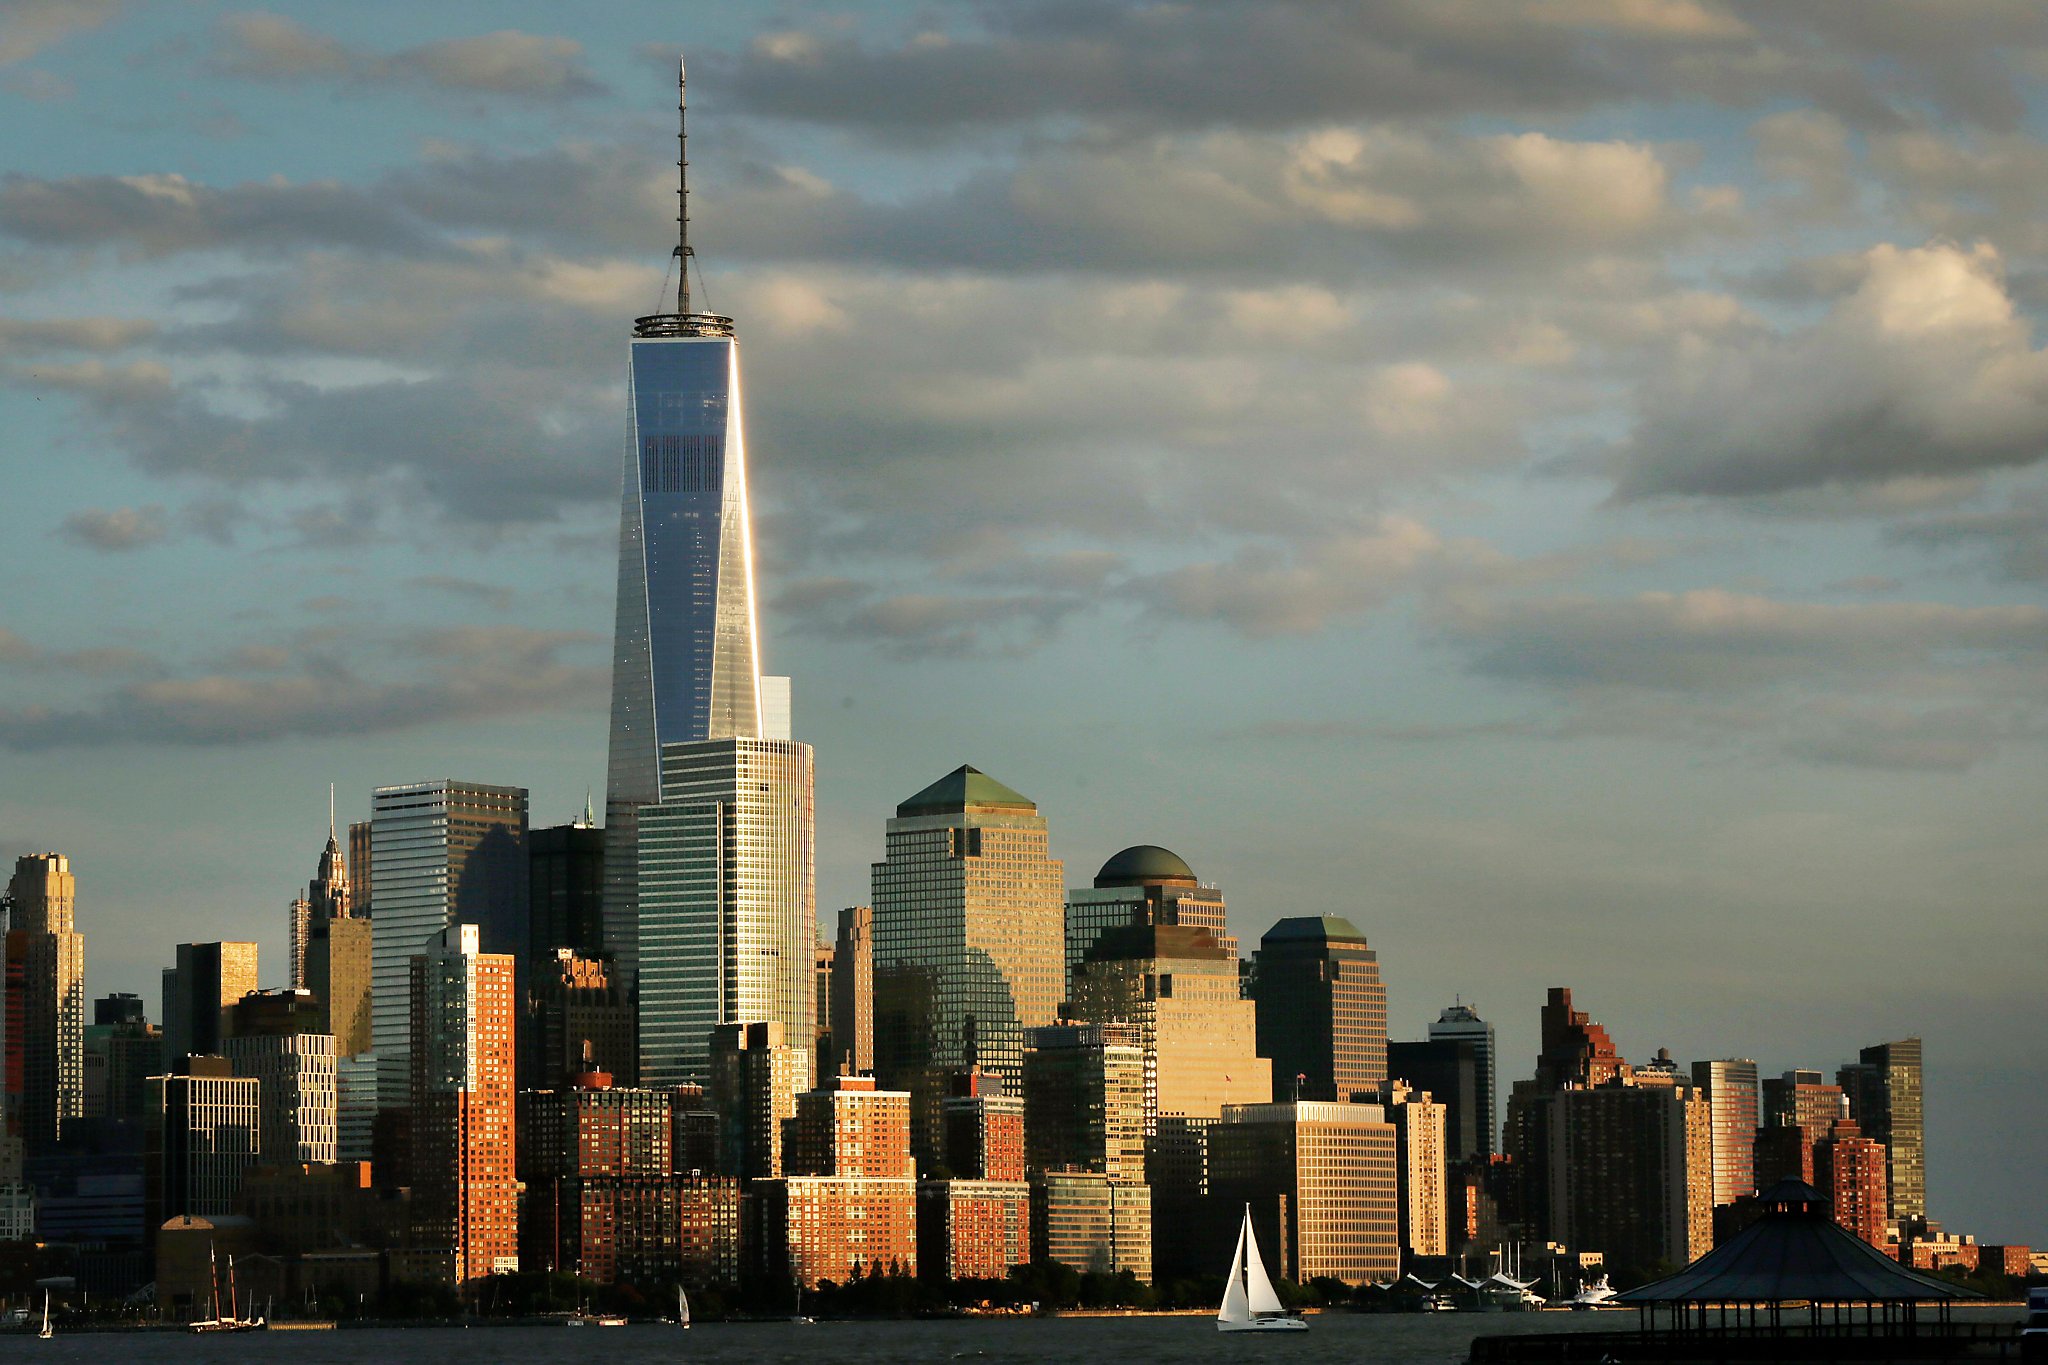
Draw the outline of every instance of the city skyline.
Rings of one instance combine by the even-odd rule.
[[[2017,167],[2041,145],[2017,56],[2048,34],[1963,16],[1920,38],[1700,3],[1583,20],[1523,46],[1529,73],[1597,75],[1596,31],[1650,70],[1681,55],[1733,80],[1739,51],[1798,54],[1767,89],[1707,84],[1658,100],[1601,79],[1386,97],[1307,80],[1287,108],[1224,85],[1189,104],[1236,11],[1175,37],[1189,70],[1146,69],[1132,32],[1100,19],[1122,81],[1049,80],[1067,113],[1007,86],[962,110],[937,96],[944,58],[897,6],[865,6],[853,32],[801,9],[781,27],[625,5],[564,35],[543,10],[155,15],[124,9],[0,48],[0,96],[39,131],[0,193],[1,284],[20,304],[0,347],[18,440],[5,457],[37,547],[0,642],[0,741],[18,778],[0,804],[9,855],[54,848],[74,858],[94,993],[154,990],[173,943],[258,940],[267,967],[286,961],[281,908],[304,880],[329,779],[359,820],[372,788],[439,775],[529,789],[534,826],[567,821],[602,775],[624,323],[654,305],[674,201],[658,111],[680,40],[701,72],[706,286],[748,335],[766,667],[797,677],[795,732],[817,745],[819,906],[861,904],[893,802],[964,761],[1035,798],[1069,878],[1139,841],[1175,848],[1225,888],[1243,942],[1289,915],[1342,914],[1382,956],[1391,1038],[1414,1039],[1461,994],[1497,1025],[1503,1084],[1526,1070],[1542,990],[1571,983],[1639,1063],[1655,1051],[1833,1071],[1876,1039],[1927,1038],[1930,1211],[1987,1237],[2037,1237],[2048,1208],[1968,1150],[2018,1150],[2048,1116],[2038,1025],[2040,718],[2039,433],[1983,427],[1926,352],[2032,367],[2035,241]],[[939,7],[952,51],[1027,73],[1048,37]],[[1823,439],[1861,375],[1892,376],[1883,440],[1841,451]],[[1393,35],[1369,27],[1329,35],[1360,62]],[[138,132],[139,100],[178,114]]]

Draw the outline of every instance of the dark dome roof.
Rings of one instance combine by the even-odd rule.
[[[1353,941],[1364,944],[1366,938],[1348,919],[1334,916],[1302,916],[1279,919],[1262,937],[1262,942],[1291,941]]]
[[[1103,864],[1093,883],[1098,888],[1145,885],[1153,883],[1174,882],[1196,885],[1196,877],[1189,865],[1176,854],[1160,846],[1147,844],[1127,847],[1115,854]]]
[[[895,814],[900,818],[940,814],[963,814],[973,811],[1036,812],[1035,802],[970,765],[962,765],[899,805]]]

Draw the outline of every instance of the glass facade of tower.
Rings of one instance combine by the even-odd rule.
[[[629,983],[637,976],[637,810],[661,797],[660,755],[663,744],[759,735],[761,706],[737,346],[730,334],[700,334],[686,327],[680,335],[637,337],[631,345],[629,431],[623,478],[611,731],[607,785],[605,918],[606,946],[615,954]]]
[[[1433,1042],[1465,1042],[1473,1046],[1478,1067],[1478,1083],[1476,1123],[1481,1143],[1471,1154],[1489,1157],[1496,1149],[1500,1133],[1496,1123],[1496,1050],[1494,1026],[1480,1017],[1472,1007],[1459,1003],[1443,1009],[1438,1019],[1428,1026],[1428,1038]]]
[[[787,740],[730,738],[662,747],[662,799],[639,810],[637,883],[642,1081],[656,1087],[706,1079],[712,1030],[723,1023],[780,1023],[784,1036],[806,1046],[815,1033],[813,979],[816,912],[814,783],[811,746]]]
[[[379,1064],[379,1099],[385,1107],[404,1108],[409,1094],[411,1031],[409,1008],[411,958],[431,950],[451,924],[478,924],[485,952],[518,954],[525,946],[528,935],[527,793],[525,789],[438,781],[378,788],[373,793],[372,847],[377,879],[372,955],[372,1037]]]

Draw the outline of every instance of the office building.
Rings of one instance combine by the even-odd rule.
[[[1446,1224],[1448,1163],[1446,1159],[1447,1108],[1426,1092],[1392,1079],[1371,1095],[1395,1130],[1399,1240],[1404,1258],[1446,1256],[1452,1251]]]
[[[222,1053],[237,1076],[259,1080],[260,1150],[270,1164],[334,1163],[339,1159],[337,1061],[334,1036],[324,1031],[325,1014],[310,991],[286,989],[251,993],[229,1009],[227,1018],[229,1035],[222,1040]]]
[[[1141,1031],[1135,1024],[1055,1024],[1026,1030],[1023,1075],[1027,1164],[1030,1169],[1094,1171],[1126,1183],[1145,1183],[1144,1056]]]
[[[1883,1145],[1861,1134],[1858,1124],[1845,1118],[1834,1122],[1828,1135],[1814,1146],[1814,1184],[1828,1200],[1834,1222],[1875,1247],[1885,1249],[1890,1222],[1887,1180],[1887,1152]]]
[[[1712,1127],[1713,1204],[1725,1205],[1757,1192],[1754,1147],[1761,1116],[1757,1063],[1749,1059],[1728,1059],[1716,1061],[1694,1061],[1691,1071],[1694,1086],[1709,1103]]]
[[[1500,1186],[1501,1214],[1516,1235],[1525,1240],[1557,1240],[1558,1234],[1551,1229],[1549,1097],[1567,1088],[1586,1088],[1633,1077],[1633,1069],[1620,1055],[1606,1029],[1574,1006],[1569,988],[1552,987],[1540,1012],[1541,1044],[1534,1078],[1515,1082],[1510,1094],[1503,1129],[1503,1148],[1508,1159]]]
[[[1210,1180],[1213,1196],[1229,1209],[1250,1203],[1271,1271],[1300,1283],[1322,1275],[1351,1282],[1391,1280],[1401,1274],[1398,1149],[1396,1129],[1379,1104],[1350,1102],[1304,1101],[1230,1106],[1210,1133]]]
[[[522,1088],[552,1088],[567,1084],[571,1076],[585,1072],[606,1072],[618,1084],[629,1086],[639,1066],[634,1004],[616,981],[615,967],[609,956],[588,956],[563,946],[534,960],[526,982],[519,1070]]]
[[[1913,1037],[1863,1048],[1857,1062],[1840,1068],[1837,1079],[1848,1099],[1849,1116],[1856,1121],[1863,1135],[1886,1148],[1890,1222],[1898,1223],[1927,1217],[1921,1039]]]
[[[234,1214],[244,1173],[261,1159],[261,1127],[260,1082],[253,1077],[234,1077],[229,1063],[219,1056],[191,1056],[175,1063],[173,1073],[149,1079],[152,1113],[149,1136],[149,1227],[154,1229],[168,1219],[183,1215],[211,1218]]]
[[[146,1021],[146,1007],[141,997],[129,992],[117,992],[95,999],[93,1003],[93,1025],[104,1026]]]
[[[1301,1099],[1341,1102],[1378,1087],[1387,1077],[1386,999],[1376,955],[1350,921],[1335,916],[1283,918],[1264,934],[1252,974],[1252,994],[1256,1004],[1257,1054],[1270,1059],[1273,1102]]]
[[[1443,1039],[1388,1042],[1388,1066],[1390,1078],[1431,1094],[1445,1108],[1447,1156],[1451,1162],[1485,1161],[1496,1144],[1487,1129],[1483,1066],[1478,1046],[1468,1039]]]
[[[1002,1094],[1000,1078],[975,1070],[949,1077],[948,1093],[941,1103],[942,1153],[934,1174],[918,1186],[919,1265],[924,1274],[944,1279],[1003,1279],[1013,1267],[1031,1261],[1031,1190],[1026,1183],[1025,1114],[1023,1098]]]
[[[1563,1089],[1546,1097],[1548,1237],[1579,1251],[1601,1251],[1610,1266],[1640,1275],[1663,1263],[1682,1267],[1712,1247],[1712,1135],[1708,1103],[1690,1084],[1636,1084],[1632,1078],[1615,1079],[1588,1089]]]
[[[141,1017],[127,1017],[118,1022],[98,1023],[85,1028],[88,1098],[85,1117],[99,1117],[116,1124],[143,1125],[149,1112],[147,1078],[167,1073],[161,1031]],[[98,1090],[96,1101],[92,1094],[95,1084]]]
[[[1498,1150],[1497,1061],[1494,1026],[1477,1014],[1476,1009],[1460,1000],[1442,1010],[1438,1019],[1428,1026],[1427,1041],[1442,1044],[1465,1044],[1471,1047],[1478,1073],[1476,1103],[1468,1113],[1461,1104],[1462,1091],[1455,1096],[1426,1085],[1449,1109],[1453,1148],[1463,1154],[1457,1159],[1476,1159],[1490,1157]],[[1471,1146],[1474,1136],[1481,1145]]]
[[[349,913],[313,925],[307,956],[306,985],[319,1002],[326,1021],[323,1030],[334,1035],[339,1056],[355,1056],[369,1053],[373,1046],[372,988],[373,958],[372,921]]]
[[[371,881],[373,853],[373,821],[359,821],[349,825],[347,865],[349,879],[351,912],[355,917],[372,918]]]
[[[813,1060],[807,1048],[789,1045],[782,1024],[769,1022],[721,1025],[713,1031],[708,1069],[710,1108],[717,1113],[720,1131],[718,1166],[722,1173],[750,1179],[770,1178],[784,1174],[785,1123],[796,1115],[797,1096],[809,1087]]]
[[[520,1147],[524,1205],[521,1221],[521,1264],[531,1269],[570,1273],[602,1283],[627,1282],[644,1285],[729,1283],[739,1276],[741,1187],[735,1178],[678,1172],[674,1161],[674,1092],[614,1086],[602,1071],[587,1071],[563,1087],[525,1092]]]
[[[176,965],[163,972],[163,1011],[166,1055],[173,1064],[184,1055],[219,1055],[224,1011],[248,994],[259,989],[257,943],[232,941],[178,944],[175,950]]]
[[[595,823],[594,812],[587,803],[583,814],[568,825],[531,829],[528,836],[529,874],[529,940],[526,950],[527,962],[545,964],[558,949],[567,948],[585,956],[599,956],[609,951],[604,936],[603,905],[604,871],[604,830]]]
[[[1069,976],[1088,955],[1103,931],[1146,926],[1175,926],[1206,929],[1233,960],[1237,955],[1237,942],[1227,934],[1225,899],[1215,886],[1202,886],[1190,866],[1176,853],[1155,845],[1137,845],[1120,850],[1103,864],[1090,887],[1069,889],[1065,913],[1065,966]]]
[[[1036,1259],[1053,1261],[1085,1274],[1130,1274],[1143,1283],[1153,1281],[1152,1202],[1150,1188],[1097,1171],[1075,1170],[1033,1171],[1029,1184],[1031,1207],[1031,1252]]]
[[[662,753],[669,744],[765,737],[753,582],[739,352],[732,319],[691,308],[686,206],[681,214],[676,311],[637,318],[629,350],[629,433],[623,468],[606,819],[606,939],[630,991],[639,975],[638,811],[665,796]],[[785,688],[775,724],[788,725]]]
[[[413,1203],[419,1245],[449,1252],[456,1284],[465,1284],[485,1275],[518,1270],[518,1213],[514,1108],[515,956],[483,952],[481,927],[465,923],[445,927],[439,941],[413,957],[410,974],[409,1113]],[[386,908],[392,905],[402,875],[382,856]]]
[[[1835,1121],[1849,1116],[1849,1100],[1841,1086],[1826,1083],[1820,1070],[1796,1069],[1783,1073],[1780,1077],[1762,1079],[1760,1127],[1791,1127],[1800,1129],[1808,1146],[1821,1140],[1830,1132]],[[1768,1189],[1769,1183],[1759,1179],[1759,1188]]]
[[[1105,928],[1096,935],[1082,960],[1074,965],[1070,986],[1070,1011],[1076,1020],[1136,1025],[1144,1060],[1144,1118],[1147,1182],[1153,1186],[1155,1216],[1179,1217],[1173,1199],[1203,1192],[1205,1159],[1204,1133],[1228,1104],[1266,1102],[1272,1090],[1271,1062],[1257,1055],[1256,1006],[1242,994],[1240,965],[1227,939],[1205,925],[1142,923]]]
[[[84,1037],[85,1021],[84,940],[75,927],[76,882],[65,854],[45,853],[18,857],[7,891],[12,910],[4,942],[5,1101],[11,1127],[25,1138],[31,1154],[50,1151],[83,1116],[85,1100]]]
[[[377,1059],[374,1052],[365,1052],[350,1056],[338,1056],[337,1064],[337,1160],[344,1162],[369,1162],[373,1159],[375,1121],[378,1109],[378,1076]]]
[[[839,1068],[829,1063],[835,1054],[830,1031],[830,980],[835,951],[834,943],[820,935],[815,942],[813,956],[813,998],[814,1021],[813,1052],[818,1059],[821,1077]]]
[[[1048,856],[1047,824],[1029,799],[971,767],[963,765],[901,803],[885,827],[885,859],[873,866],[875,1071],[881,1082],[913,1093],[914,1145],[928,1158],[938,1147],[937,1110],[947,1076],[977,1066],[1001,1077],[1008,1093],[1021,1093],[1025,1029],[1054,1023],[1064,989],[1062,864]]]
[[[526,849],[527,793],[522,789],[441,780],[376,788],[373,794],[372,847],[376,872],[372,948],[372,1046],[380,1061],[380,1104],[386,1109],[401,1109],[408,1101],[411,1072],[410,978],[412,958],[423,953],[439,953],[447,929],[456,924],[477,925],[482,953],[518,955],[526,946],[529,884]]]
[[[314,874],[303,895],[292,901],[288,928],[288,985],[293,988],[308,987],[308,957],[315,934],[330,920],[350,915],[351,891],[347,866],[337,836],[333,808],[333,793],[330,787],[330,823],[328,837]]]
[[[774,1022],[808,1054],[814,1040],[815,838],[812,749],[794,741],[733,738],[663,746],[660,800],[634,808],[638,860],[638,963],[641,1078],[652,1086],[704,1080],[712,1029],[730,1023]]]
[[[830,1074],[843,1068],[855,1073],[871,1073],[874,1069],[874,960],[873,913],[870,906],[854,906],[839,910],[827,992],[828,1012],[826,1029],[832,1041],[833,1056],[820,1058],[821,1074]]]

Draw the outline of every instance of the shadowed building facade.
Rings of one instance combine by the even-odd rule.
[[[1061,863],[1049,857],[1047,824],[1031,800],[971,767],[963,765],[902,803],[886,827],[886,858],[873,866],[875,1070],[882,1083],[906,1090],[913,1096],[913,1142],[921,1157],[935,1157],[939,1146],[938,1109],[948,1075],[978,1066],[1001,1077],[1007,1092],[1021,1095],[1025,1029],[1054,1022],[1063,991],[1063,880]]]
[[[1156,845],[1135,845],[1117,852],[1102,865],[1089,888],[1073,888],[1066,894],[1066,967],[1070,976],[1105,930],[1144,925],[1165,925],[1207,929],[1234,960],[1238,943],[1227,934],[1225,902],[1218,888],[1201,885],[1191,867],[1174,852]]]
[[[1397,1131],[1378,1104],[1305,1101],[1229,1106],[1210,1135],[1211,1190],[1216,1198],[1231,1209],[1250,1202],[1261,1237],[1283,1275],[1300,1283],[1321,1275],[1352,1282],[1393,1279],[1401,1272]],[[1281,1226],[1260,1225],[1277,1214]]]
[[[1376,957],[1365,937],[1347,920],[1332,916],[1282,918],[1263,936],[1252,974],[1252,994],[1256,1004],[1257,1054],[1271,1060],[1272,1100],[1277,1103],[1298,1099],[1342,1102],[1379,1086],[1387,1077],[1386,997]]]
[[[19,857],[8,888],[12,911],[5,938],[4,1083],[10,1126],[25,1139],[32,1154],[51,1149],[85,1113],[85,1032],[84,941],[75,928],[76,883],[65,854],[46,853]]]
[[[1925,1158],[1922,1043],[1918,1037],[1862,1048],[1857,1063],[1846,1065],[1838,1071],[1838,1081],[1848,1100],[1849,1112],[1865,1136],[1886,1147],[1890,1221],[1894,1223],[1926,1217]]]
[[[444,932],[457,923],[477,926],[480,952],[516,957],[526,949],[528,932],[527,791],[522,788],[441,780],[376,788],[373,794],[372,840],[376,894],[372,956],[372,1035],[378,1061],[380,1106],[400,1110],[409,1099],[411,1030],[409,988],[412,959],[423,952],[440,952]]]

